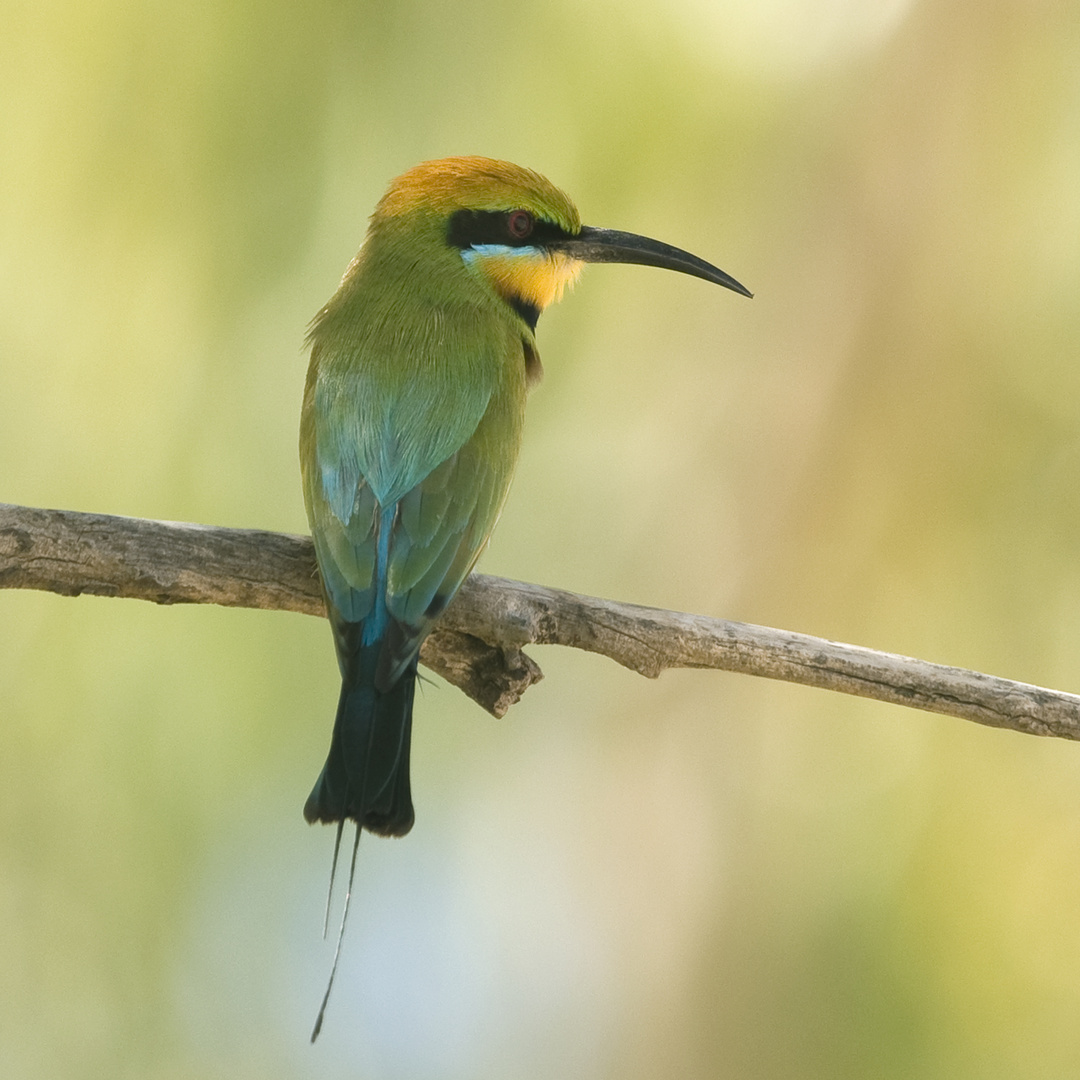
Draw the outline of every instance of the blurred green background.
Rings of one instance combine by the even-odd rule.
[[[542,171],[575,196],[585,222],[655,235],[713,260],[758,293],[752,303],[686,277],[629,267],[595,267],[539,327],[547,378],[535,394],[514,491],[481,569],[593,594],[775,625],[1071,690],[1080,680],[1080,7],[1049,0],[599,0],[595,3],[402,0],[159,3],[148,0],[3,0],[0,42],[0,501],[305,532],[295,447],[307,321],[333,290],[387,181],[418,160],[461,152],[506,157]],[[548,678],[501,722],[434,680],[419,699],[413,752],[418,825],[404,842],[364,842],[342,968],[320,1043],[306,1043],[333,952],[319,937],[333,831],[306,827],[299,813],[327,746],[338,684],[327,626],[302,616],[0,591],[0,1076],[22,1078],[710,1078],[1073,1078],[1080,1073],[1080,765],[1077,747],[741,676],[679,671],[649,683],[595,656],[535,649]]]

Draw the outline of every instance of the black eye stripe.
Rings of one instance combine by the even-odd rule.
[[[531,232],[525,237],[514,237],[508,226],[509,217],[520,208],[507,211],[481,211],[465,209],[456,211],[450,218],[447,233],[448,245],[462,249],[476,245],[539,246],[558,240],[564,240],[573,235],[555,224],[536,217]]]

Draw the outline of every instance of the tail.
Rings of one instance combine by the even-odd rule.
[[[334,628],[344,677],[327,761],[303,809],[306,821],[330,823],[351,819],[371,832],[388,836],[401,836],[410,831],[414,821],[409,774],[412,713],[417,664],[415,655],[397,680],[387,689],[376,689],[376,671],[384,642],[379,640],[366,644],[361,641],[363,623],[340,623]]]

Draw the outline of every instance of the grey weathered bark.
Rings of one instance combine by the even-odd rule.
[[[1080,696],[786,631],[598,599],[484,575],[472,575],[424,646],[421,660],[499,717],[543,674],[521,649],[528,644],[559,644],[600,653],[650,678],[672,667],[714,668],[785,680],[958,717],[1031,734],[1080,739]],[[0,588],[35,588],[72,596],[83,593],[144,599],[160,603],[204,603],[325,614],[311,541],[300,536],[0,505]]]

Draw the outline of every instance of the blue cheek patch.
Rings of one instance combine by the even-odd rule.
[[[475,244],[461,250],[463,260],[468,263],[473,263],[477,257],[506,256],[527,257],[536,258],[542,254],[541,249],[534,246],[515,246],[500,244]]]

